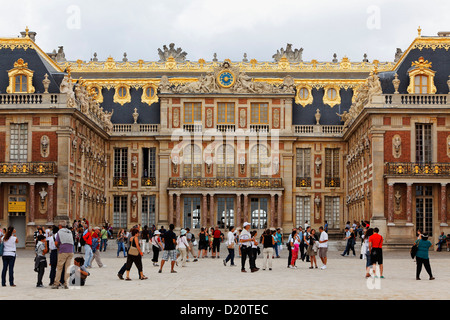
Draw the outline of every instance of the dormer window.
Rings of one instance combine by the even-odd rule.
[[[130,88],[128,85],[124,84],[121,84],[116,87],[115,94],[113,100],[116,103],[123,105],[123,104],[131,102]]]
[[[8,93],[34,93],[35,89],[32,85],[33,71],[28,69],[28,64],[22,59],[18,59],[14,64],[14,68],[8,71],[9,81],[9,85],[6,91]]]
[[[410,82],[408,87],[407,92],[411,94],[436,94],[436,88],[434,82],[435,71],[431,70],[432,63],[422,57],[421,57],[416,61],[412,62],[412,67],[408,71]]]
[[[157,91],[157,87],[155,85],[151,84],[143,86],[143,93],[141,97],[141,101],[150,105],[153,103],[158,101]]]
[[[328,104],[330,107],[334,107],[336,105],[341,103],[341,100],[339,92],[339,87],[330,85],[331,86],[326,86],[324,89],[324,93],[323,100],[324,104]]]

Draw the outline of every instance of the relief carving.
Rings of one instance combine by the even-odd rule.
[[[399,158],[401,155],[401,138],[399,135],[395,135],[393,138],[392,142],[393,148],[393,154],[394,158]]]

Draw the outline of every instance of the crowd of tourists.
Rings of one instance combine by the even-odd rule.
[[[221,259],[224,266],[237,266],[236,253],[240,259],[241,272],[246,272],[247,260],[250,272],[273,269],[273,259],[278,259],[283,249],[288,251],[287,268],[297,269],[300,261],[309,263],[309,269],[318,269],[318,255],[322,270],[327,269],[328,233],[328,223],[314,230],[306,221],[304,226],[293,228],[285,242],[280,228],[268,228],[259,236],[256,230],[251,230],[251,223],[245,222],[242,228],[229,227],[225,235],[218,226],[209,228],[201,228],[199,233],[194,235],[189,228],[181,229],[179,235],[175,235],[175,228],[172,223],[167,230],[162,225],[158,230],[155,225],[147,226],[135,225],[129,230],[120,229],[114,234],[110,224],[99,227],[91,227],[87,219],[73,221],[71,226],[62,223],[44,228],[38,227],[34,233],[35,249],[34,270],[37,274],[36,287],[42,288],[45,269],[50,266],[49,285],[52,289],[67,288],[71,285],[83,286],[90,275],[89,271],[94,260],[100,269],[106,267],[102,262],[101,253],[106,251],[109,240],[115,240],[117,247],[117,259],[122,252],[126,260],[117,274],[119,279],[130,281],[130,270],[135,264],[140,281],[148,279],[144,274],[143,259],[145,253],[152,254],[152,265],[158,268],[158,273],[162,273],[165,264],[170,262],[170,273],[177,273],[174,266],[185,267],[189,261],[196,262],[204,258]],[[372,228],[368,221],[346,223],[344,238],[347,244],[341,256],[348,257],[351,251],[356,257],[355,245],[360,241],[361,246],[359,258],[365,260],[365,278],[376,277],[383,278],[383,238],[376,227]],[[9,285],[14,287],[14,267],[18,240],[14,226],[0,231],[0,252],[3,261],[2,278],[2,286],[6,286],[6,276],[9,272]],[[419,228],[415,243],[416,279],[420,281],[420,275],[423,265],[429,275],[430,281],[434,279],[431,270],[428,252],[432,244]],[[226,256],[219,257],[222,242],[227,248]],[[445,237],[440,237],[437,246],[440,251],[444,242],[449,240]],[[257,257],[262,255],[261,266],[257,266]]]

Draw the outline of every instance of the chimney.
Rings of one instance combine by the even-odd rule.
[[[450,31],[440,31],[442,32],[438,32],[437,35],[440,37],[450,37]]]
[[[26,27],[25,31],[20,32],[20,33],[22,37],[23,38],[24,38],[28,35],[30,39],[34,42],[35,42],[36,35],[37,33],[33,31],[29,31],[28,27]]]

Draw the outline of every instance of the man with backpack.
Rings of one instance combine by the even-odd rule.
[[[188,242],[190,250],[188,250],[187,255],[187,262],[189,262],[189,252],[191,252],[194,258],[194,260],[192,261],[196,262],[198,261],[197,256],[196,257],[193,250],[195,238],[194,234],[190,232],[190,228],[186,228],[185,230],[187,231],[186,238]]]
[[[92,234],[93,232],[91,227],[88,227],[83,234],[83,238],[85,242],[85,260],[84,267],[87,268],[91,268],[91,262],[93,257],[92,244]]]

